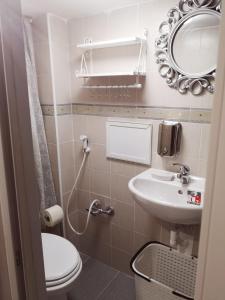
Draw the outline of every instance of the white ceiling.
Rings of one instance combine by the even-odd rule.
[[[68,19],[73,18],[81,17],[100,13],[104,11],[109,11],[116,8],[123,7],[128,5],[135,4],[140,2],[140,0],[21,0],[22,6],[23,14],[29,16],[37,16],[37,15],[49,12],[49,13],[53,13]]]

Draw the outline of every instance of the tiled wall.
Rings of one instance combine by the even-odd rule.
[[[167,86],[165,79],[161,78],[158,72],[158,66],[155,62],[155,40],[158,35],[158,31],[160,23],[166,20],[168,11],[173,7],[178,5],[179,0],[165,0],[161,1],[155,0],[140,1],[140,4],[103,13],[98,15],[85,18],[69,20],[68,25],[69,29],[71,66],[72,96],[74,102],[110,104],[142,106],[160,106],[164,107],[211,108],[213,96],[207,93],[201,97],[192,96],[190,93],[181,96],[177,91]],[[87,38],[97,41],[134,36],[142,36],[145,28],[149,30],[148,41],[147,74],[143,91],[130,91],[112,90],[92,91],[83,90],[79,87],[83,84],[82,79],[76,79],[75,72],[80,69],[81,50],[76,48],[77,44],[82,43]],[[137,48],[130,46],[128,47],[123,47],[94,50],[91,55],[92,69],[97,72],[118,71],[129,70],[137,60]],[[121,84],[129,82],[133,82],[133,79],[116,78],[104,78],[95,80],[92,84]]]
[[[197,97],[190,95],[181,95],[176,91],[168,87],[158,73],[154,55],[154,40],[158,33],[158,25],[165,17],[168,10],[173,6],[177,4],[177,0],[151,0],[139,5],[113,11],[99,15],[67,22],[62,18],[51,15],[39,18],[34,24],[37,30],[36,35],[40,37],[35,43],[37,59],[41,103],[53,105],[54,115],[45,116],[46,131],[53,171],[59,196],[64,207],[72,188],[82,157],[81,145],[79,139],[79,134],[87,134],[90,140],[91,151],[84,169],[77,192],[73,196],[73,203],[70,210],[73,223],[81,229],[87,214],[86,209],[91,201],[96,198],[102,200],[103,204],[111,204],[115,209],[115,217],[92,217],[90,226],[86,235],[78,239],[67,227],[66,234],[76,245],[81,250],[125,272],[129,272],[129,260],[136,250],[148,240],[158,240],[168,244],[171,225],[160,221],[152,217],[136,204],[129,193],[127,185],[130,178],[144,170],[144,166],[106,159],[105,154],[105,122],[108,116],[116,116],[117,112],[112,106],[111,111],[107,109],[106,105],[129,105],[135,107],[136,112],[142,113],[142,106],[161,107],[163,113],[165,108],[176,108],[176,112],[171,110],[169,115],[188,122],[182,122],[183,128],[183,138],[181,154],[174,160],[190,165],[193,175],[205,176],[206,168],[208,143],[210,124],[205,120],[209,118],[209,111],[205,112],[203,118],[200,111],[194,109],[210,109],[212,104],[212,95],[207,94]],[[117,91],[111,92],[102,91],[101,93],[84,91],[80,88],[82,81],[75,79],[75,70],[79,69],[81,52],[77,50],[76,45],[88,37],[97,40],[116,38],[141,34],[146,26],[149,30],[147,72],[145,87],[142,92],[123,93]],[[173,159],[163,159],[156,154],[157,134],[160,116],[160,112],[152,111],[148,115],[153,124],[153,158],[152,167],[166,169],[170,169]],[[121,61],[108,65],[113,57],[120,59],[121,49],[114,53],[110,52],[104,53],[100,51],[100,56],[94,53],[94,57],[101,67],[116,68],[120,66]],[[87,108],[87,112],[83,113],[77,109],[72,114],[72,106],[60,107],[65,113],[57,115],[59,104],[79,103],[102,104],[101,113],[95,111],[95,107]],[[188,229],[183,227],[181,231],[188,233],[194,237],[194,253],[197,254],[199,228],[194,226]],[[48,38],[42,43],[42,26],[44,26],[44,35]],[[127,108],[123,107],[120,111],[127,113]],[[44,69],[50,63],[50,71]],[[107,84],[111,83],[109,79],[104,79]],[[122,52],[124,60],[127,52]],[[181,107],[180,118],[177,113]],[[128,117],[134,117],[130,111]],[[120,77],[117,82],[122,82]],[[98,64],[93,65],[97,68]]]
[[[108,159],[106,158],[105,149],[106,134],[105,127],[106,117],[83,115],[74,115],[73,118],[75,156],[76,166],[76,174],[82,158],[81,145],[79,138],[80,134],[87,134],[90,140],[91,152],[89,156],[81,179],[79,183],[77,193],[74,197],[77,203],[77,207],[73,212],[71,209],[71,218],[76,226],[81,229],[84,224],[87,214],[85,210],[94,199],[100,199],[104,205],[112,205],[115,210],[115,217],[93,217],[87,234],[79,239],[79,246],[82,251],[112,265],[114,267],[124,271],[129,272],[129,262],[131,257],[139,247],[148,241],[153,240],[161,241],[167,244],[169,243],[169,231],[171,226],[154,218],[148,214],[140,207],[135,203],[128,190],[127,184],[132,177],[146,169],[148,167],[130,163]],[[152,120],[153,128],[153,156],[152,167],[172,170],[176,171],[170,166],[173,161],[185,162],[191,167],[192,175],[205,176],[205,169],[208,145],[208,140],[209,124],[187,123],[183,122],[183,134],[182,153],[175,159],[163,159],[156,154],[156,150],[159,121]],[[181,231],[191,234],[197,241],[199,228],[194,226],[190,228],[183,227]],[[71,149],[67,149],[68,153],[65,153],[65,159],[70,163]],[[197,244],[195,241],[193,251],[197,255]],[[68,188],[72,187],[74,180],[68,181]],[[81,220],[77,225],[78,216]],[[68,231],[69,237],[72,234]],[[74,178],[74,176],[69,176],[69,178]],[[77,208],[80,209],[78,213]]]
[[[105,153],[105,142],[106,138],[105,123],[108,117],[87,115],[78,115],[62,115],[57,117],[59,122],[62,159],[62,177],[63,195],[64,203],[66,203],[82,159],[82,151],[79,139],[80,134],[87,134],[90,140],[91,153],[88,158],[80,181],[78,186],[78,190],[73,196],[73,203],[70,210],[72,223],[76,226],[77,229],[81,230],[87,215],[86,209],[92,200],[97,199],[101,200],[104,205],[112,205],[115,210],[115,217],[92,217],[90,226],[87,233],[79,239],[67,228],[67,235],[82,251],[99,259],[123,271],[129,272],[129,262],[131,257],[139,247],[148,241],[153,240],[161,241],[167,244],[169,243],[169,232],[172,224],[159,221],[148,214],[134,202],[128,190],[127,185],[130,178],[146,169],[147,167],[115,160],[107,159]],[[156,152],[159,120],[151,120],[153,127],[153,154],[152,167],[173,170],[170,165],[174,161],[185,162],[190,166],[193,175],[205,176],[205,169],[207,157],[209,130],[210,125],[205,123],[198,123],[182,122],[183,128],[183,139],[181,153],[176,159],[162,159]],[[193,253],[197,255],[199,227],[195,226],[190,228],[184,227],[180,231],[188,233],[194,238],[194,246]]]
[[[53,98],[55,104],[66,104],[71,103],[71,94],[70,71],[69,45],[68,29],[67,26],[67,20],[57,16],[48,13],[48,22],[50,43],[51,63],[52,72],[53,80]]]

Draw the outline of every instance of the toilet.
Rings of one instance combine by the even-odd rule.
[[[74,282],[79,275],[82,269],[82,261],[80,257],[79,253],[73,244],[64,238],[53,234],[42,233],[42,242],[45,272],[46,288],[50,300],[52,295],[53,296],[60,295],[60,299],[66,299],[66,295],[70,290],[73,286]]]

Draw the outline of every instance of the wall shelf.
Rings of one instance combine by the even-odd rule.
[[[90,39],[85,39],[85,42],[82,44],[78,44],[77,47],[84,50],[82,54],[81,59],[80,70],[76,72],[76,78],[83,79],[84,83],[83,88],[87,89],[140,89],[144,86],[138,81],[140,77],[146,76],[146,69],[147,47],[147,37],[148,31],[145,29],[143,38],[137,36],[110,40],[94,42]],[[94,72],[93,63],[93,56],[92,49],[100,49],[114,47],[129,46],[132,45],[139,45],[139,55],[137,52],[137,64],[129,68],[129,71],[121,72]],[[88,85],[87,82],[89,78],[93,78],[114,77],[128,77],[132,75],[135,79],[134,84],[124,84],[125,82],[115,85],[104,85],[100,84],[94,85]]]
[[[145,73],[131,72],[116,72],[114,73],[77,73],[76,76],[78,78],[94,78],[107,77],[111,77],[128,76],[145,76]]]
[[[134,83],[136,84],[126,85],[83,85],[82,88],[85,89],[140,89],[142,88],[142,84],[138,83]]]
[[[92,41],[81,44],[78,44],[77,47],[78,48],[86,50],[97,49],[107,48],[114,47],[127,46],[132,45],[136,45],[147,42],[145,41],[147,40],[139,37],[128,37],[130,38],[118,39],[109,40],[105,41],[93,42]]]

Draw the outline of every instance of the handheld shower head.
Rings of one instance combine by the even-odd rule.
[[[83,152],[88,153],[90,152],[90,147],[88,147],[88,137],[85,135],[80,135],[80,141],[82,142],[83,146]]]

